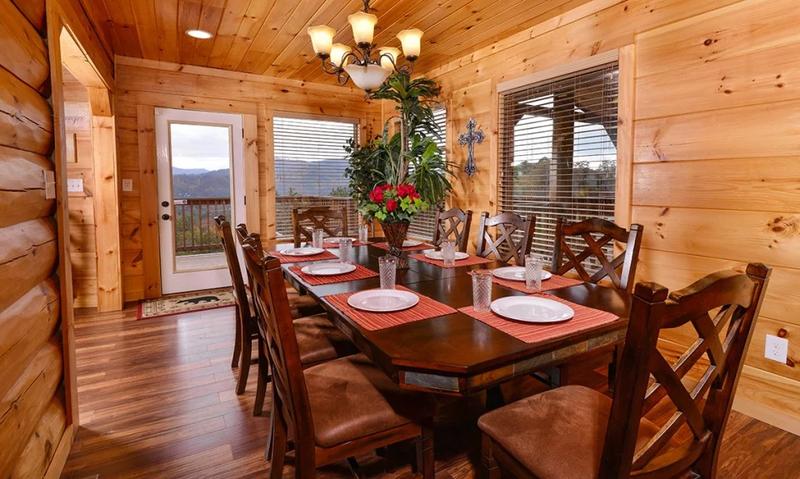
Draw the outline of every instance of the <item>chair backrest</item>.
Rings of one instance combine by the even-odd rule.
[[[477,242],[477,255],[483,257],[487,257],[492,254],[500,261],[507,262],[513,258],[518,265],[523,265],[525,256],[530,252],[535,226],[535,215],[523,217],[514,213],[506,212],[490,217],[486,211],[481,214],[479,236]],[[521,233],[521,236],[517,242],[514,238],[515,233]],[[489,228],[496,230],[496,235],[492,236]]]
[[[223,215],[214,218],[216,225],[216,232],[220,239],[226,259],[231,277],[235,300],[238,307],[239,313],[246,324],[250,324],[251,320],[251,313],[243,274],[236,250],[236,245],[233,238],[232,227]]]
[[[347,209],[344,207],[340,208],[336,208],[324,206],[317,206],[306,208],[294,208],[292,212],[293,237],[295,247],[299,247],[302,242],[312,242],[312,233],[314,229],[323,229],[327,235],[332,237],[348,235],[348,226]]]
[[[730,410],[739,375],[771,270],[762,264],[749,264],[745,272],[725,271],[712,274],[683,289],[669,294],[666,288],[652,283],[637,283],[633,296],[626,340],[615,384],[615,394],[605,441],[600,478],[630,477],[631,471],[653,473],[653,477],[673,477],[674,473],[692,469],[703,477],[713,477],[722,435]],[[698,339],[671,364],[657,347],[660,332],[681,327],[691,322]],[[642,416],[657,404],[659,413],[664,406],[674,413],[648,442],[636,451],[636,441]],[[664,449],[680,429],[691,434],[690,438]]]
[[[238,242],[240,247],[244,248],[245,245],[249,245],[256,250],[258,257],[263,256],[263,249],[259,234],[255,233],[249,233],[246,226],[244,223],[237,225],[235,229]],[[248,276],[247,287],[251,295],[253,294],[252,283],[253,285],[253,279],[250,275],[249,269],[246,272]]]
[[[279,259],[273,257],[259,255],[255,247],[246,243],[243,247],[246,265],[253,282],[253,301],[258,312],[257,319],[263,346],[270,362],[274,395],[273,414],[280,410],[280,420],[284,420],[292,431],[298,461],[311,461],[303,464],[314,464],[314,430],[301,359],[286,289]]]
[[[435,220],[435,230],[433,238],[433,243],[436,247],[444,240],[453,237],[459,251],[466,252],[468,247],[470,230],[473,212],[470,210],[465,211],[455,207],[445,212],[443,208],[437,209]]]
[[[607,276],[616,288],[630,292],[633,286],[643,230],[643,225],[634,224],[627,230],[609,221],[599,218],[591,218],[575,223],[568,223],[558,217],[555,232],[555,240],[552,270],[555,274],[564,274],[574,269],[583,281],[597,283]],[[624,243],[627,247],[617,256],[609,261],[602,248],[613,241]],[[569,238],[580,237],[586,248],[576,253],[569,243]],[[601,267],[590,275],[583,262],[592,257]]]

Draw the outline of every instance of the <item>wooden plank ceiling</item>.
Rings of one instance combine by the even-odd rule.
[[[353,41],[347,19],[348,15],[362,8],[362,0],[81,0],[87,12],[98,27],[109,51],[118,55],[195,65],[309,81],[335,81],[321,72],[305,31],[309,25],[328,24],[338,30],[336,41],[352,45]],[[395,36],[402,29],[417,27],[424,31],[422,54],[416,71],[423,71],[583,4],[589,0],[373,0],[371,9],[379,18],[375,39],[378,46],[400,46]],[[198,28],[215,33],[211,40],[197,40],[184,35],[185,30]]]

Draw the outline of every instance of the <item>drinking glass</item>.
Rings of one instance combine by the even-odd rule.
[[[358,241],[362,243],[367,243],[369,240],[369,225],[365,224],[360,224],[362,225],[359,225],[358,237]]]
[[[350,238],[343,238],[339,240],[339,258],[342,263],[350,264],[354,262],[353,253],[353,240]]]
[[[380,287],[382,289],[395,289],[397,259],[393,256],[387,255],[379,258],[379,265]]]
[[[451,240],[445,240],[441,242],[441,252],[445,268],[455,266],[455,242]]]
[[[472,272],[473,303],[473,307],[476,312],[486,312],[490,310],[490,308],[492,297],[492,274],[490,270],[477,270]]]
[[[541,258],[536,254],[532,253],[525,256],[525,277],[526,289],[536,291],[541,291],[542,283],[542,274],[543,266]]]
[[[312,246],[315,248],[324,248],[324,230],[318,228],[313,230],[312,235]]]

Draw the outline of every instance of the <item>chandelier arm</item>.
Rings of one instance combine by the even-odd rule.
[[[336,74],[342,69],[338,67],[330,61],[325,58],[322,58],[321,61],[323,73],[324,72],[328,74]]]
[[[385,57],[390,61],[395,72],[402,72],[406,73],[410,75],[413,71],[413,63],[408,63],[398,66],[395,60],[394,56],[388,53],[384,53],[379,55],[378,62],[376,63],[380,64],[382,59]]]
[[[369,13],[370,8],[369,3],[370,5],[370,0],[363,0],[363,11],[367,13]]]

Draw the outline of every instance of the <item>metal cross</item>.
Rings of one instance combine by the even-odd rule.
[[[462,146],[467,146],[468,152],[467,162],[464,169],[468,176],[473,176],[476,172],[476,168],[474,156],[474,145],[482,143],[485,137],[484,132],[480,129],[476,129],[477,123],[474,118],[470,118],[467,123],[467,132],[459,135],[459,144]]]

